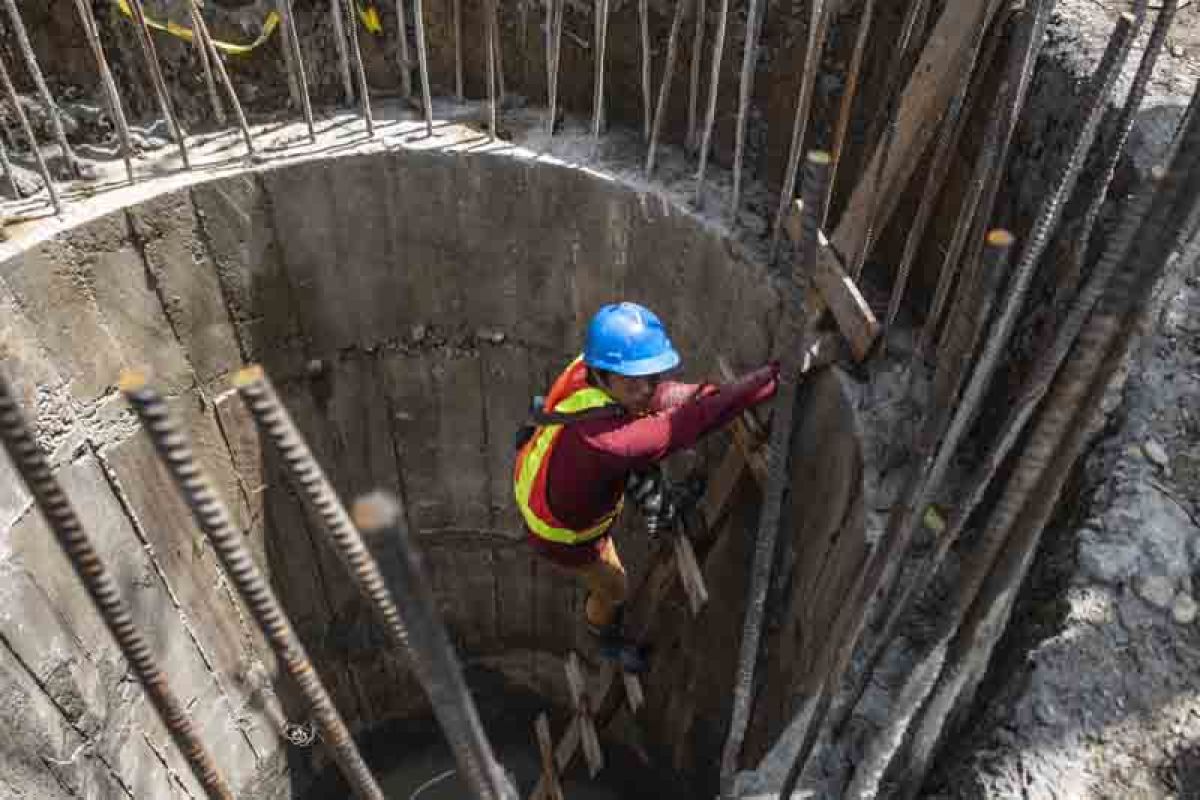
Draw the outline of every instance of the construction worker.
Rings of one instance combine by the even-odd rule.
[[[545,398],[535,398],[532,419],[519,436],[514,475],[515,496],[527,527],[527,539],[537,555],[582,581],[588,591],[585,614],[589,632],[597,638],[601,656],[618,662],[626,671],[641,672],[647,668],[645,648],[626,637],[621,623],[627,591],[626,573],[609,533],[627,495],[640,507],[651,535],[674,524],[675,509],[657,464],[674,452],[691,446],[702,436],[732,421],[740,412],[772,397],[777,384],[778,365],[767,365],[727,385],[686,384],[662,379],[681,362],[658,316],[638,304],[627,302],[602,307],[589,324],[583,353],[563,370]]]

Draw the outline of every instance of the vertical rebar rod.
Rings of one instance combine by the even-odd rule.
[[[192,43],[195,48],[200,60],[205,82],[206,91],[217,123],[223,127],[226,122],[225,111],[217,89],[210,56],[209,48],[199,33],[199,29],[203,23],[198,9],[193,1],[190,9],[193,31]],[[288,73],[289,87],[295,97],[294,76],[289,68]],[[285,45],[282,49],[287,57],[289,67],[291,62],[290,48]]]
[[[81,173],[78,161],[69,144],[62,121],[61,112],[50,91],[39,65],[15,0],[3,0],[7,11],[17,43],[28,72],[32,78],[50,119],[56,140],[62,152],[66,168],[74,177],[80,177]]]
[[[854,46],[848,68],[834,131],[831,150],[832,164],[822,228],[826,226],[836,184],[837,173],[843,156],[846,137],[848,132],[865,54],[866,46],[874,14],[876,0],[865,0],[859,23]]]
[[[487,62],[488,118],[488,129],[490,138],[494,140],[498,133],[498,115],[497,54],[499,46],[498,35],[496,28],[495,4],[496,0],[484,0],[483,4],[485,17],[485,50]]]
[[[801,78],[793,124],[791,144],[777,211],[774,220],[769,255],[769,260],[773,262],[776,258],[784,219],[789,212],[795,194],[797,173],[808,127],[813,92],[823,52],[828,24],[825,0],[810,0],[810,17],[808,25],[808,41],[803,73]],[[820,200],[824,208],[824,196]],[[819,216],[824,218],[824,211]]]
[[[697,0],[695,12],[695,26],[692,44],[692,56],[689,89],[688,116],[685,147],[688,152],[694,152],[697,146],[698,128],[698,110],[702,64],[703,41],[706,18],[706,0]]]
[[[289,102],[293,108],[300,108],[302,103],[300,92],[296,77],[295,60],[294,54],[290,44],[290,35],[287,28],[288,23],[284,0],[274,0],[276,10],[280,17],[283,26],[280,33],[282,37],[281,48],[289,94]]]
[[[825,195],[831,160],[829,153],[814,151],[808,154],[806,172],[802,186],[803,212],[797,255],[790,274],[778,341],[784,343],[769,442],[767,476],[760,513],[739,655],[729,733],[723,748],[720,769],[720,797],[724,800],[733,800],[734,778],[749,722],[767,593],[770,585],[783,509],[783,500],[788,482],[794,408],[796,403],[805,331],[803,288],[807,275],[812,274],[820,246],[819,235],[820,207]]]
[[[242,399],[263,436],[270,441],[282,458],[288,474],[321,519],[342,561],[378,617],[394,648],[409,655],[458,762],[459,769],[479,797],[502,797],[497,780],[503,780],[503,772],[496,761],[468,694],[458,694],[453,687],[444,686],[448,679],[441,671],[446,665],[434,642],[411,635],[376,560],[338,497],[336,492],[279,398],[273,386],[260,367],[250,367],[238,373],[235,382]],[[424,618],[418,627],[427,629],[432,622]],[[414,607],[407,602],[404,607],[411,612]],[[447,698],[453,699],[453,705],[445,705]]]
[[[355,796],[363,800],[384,800],[383,793],[366,764],[269,582],[262,574],[240,532],[234,526],[223,501],[195,457],[187,434],[174,418],[162,396],[138,373],[126,372],[120,379],[120,389],[136,412],[160,459],[168,470],[200,529],[209,539],[223,566],[285,668],[295,681],[319,726],[323,741],[333,750],[332,754]]]
[[[397,19],[397,58],[401,76],[401,90],[403,98],[410,98],[412,94],[411,58],[410,56],[404,0],[395,0],[395,11]],[[461,32],[461,0],[454,0],[453,15],[455,46],[456,94],[458,99],[462,101]]]
[[[283,13],[284,31],[287,42],[286,47],[293,55],[293,62],[292,67],[295,71],[302,108],[311,143],[316,141],[315,128],[306,72],[302,51],[295,20],[294,8],[291,0],[278,0]]]
[[[30,148],[56,214],[62,214],[62,206],[60,198],[39,147],[36,137],[21,103],[7,68],[0,58],[0,78],[3,82],[5,91],[24,134],[29,143]]]
[[[977,50],[964,74],[942,122],[935,148],[928,167],[926,179],[917,211],[909,227],[902,256],[890,294],[885,328],[891,328],[906,290],[912,267],[951,165],[970,115],[969,100],[972,96],[972,84],[987,73],[1001,38],[998,34],[1007,22],[1007,16],[992,29],[997,33],[987,37],[985,52],[980,57]]]
[[[1148,85],[1178,8],[1178,0],[1164,0],[1146,45],[1138,68],[1116,126],[1104,160],[1104,166],[1097,183],[1093,188],[1090,202],[1083,218],[1083,222],[1075,241],[1072,263],[1072,280],[1079,280],[1082,276],[1094,229],[1134,124],[1137,113],[1145,97]],[[1148,4],[1145,0],[1141,0],[1142,7]]]
[[[609,9],[608,0],[595,0],[594,4],[595,12],[594,36],[595,44],[593,51],[595,55],[594,72],[593,113],[592,127],[593,147],[598,143],[604,116],[604,90]]]
[[[343,21],[343,2],[353,3],[355,0],[330,0],[330,14],[336,51],[338,55],[339,65],[346,105],[352,105],[354,101],[353,81]]]
[[[639,0],[639,23],[641,43],[641,77],[643,108],[643,135],[646,142],[650,141],[653,112],[652,89],[652,57],[649,24],[649,0]]]
[[[720,0],[717,27],[714,37],[713,50],[710,66],[710,81],[706,112],[700,146],[699,163],[696,179],[697,183],[695,201],[698,207],[703,205],[703,188],[711,144],[712,131],[714,127],[723,54],[726,36],[729,0]]]
[[[465,98],[463,60],[462,35],[462,0],[453,0],[453,7],[452,11],[454,31],[455,97],[458,102],[462,102]],[[411,87],[407,90],[411,93]]]
[[[346,7],[347,31],[350,47],[350,53],[358,83],[360,106],[368,136],[374,137],[375,133],[375,128],[368,86],[360,48],[358,17],[355,8],[356,0],[346,0]]]
[[[566,0],[549,0],[551,15],[550,48],[548,52],[548,111],[549,115],[548,124],[548,134],[552,137],[555,131],[557,116],[557,92],[560,62],[564,8]]]
[[[87,40],[95,60],[102,87],[118,139],[119,145],[129,181],[133,183],[135,179],[132,162],[133,150],[128,124],[116,86],[99,38],[96,22],[87,0],[75,0],[76,9]]]
[[[186,135],[179,124],[173,109],[168,88],[159,63],[152,35],[145,16],[142,0],[129,0],[129,4],[134,16],[135,26],[145,62],[151,77],[160,108],[172,136],[175,140],[184,167],[190,169],[190,163],[186,141]]]
[[[988,218],[998,189],[1017,121],[1024,104],[1055,0],[1034,0],[1034,5],[1015,36],[1003,86],[996,99],[997,112],[993,113],[983,139],[966,197],[946,254],[914,358],[930,355],[936,341],[940,323],[962,260],[962,252],[977,217]]]
[[[652,175],[656,154],[657,144],[667,112],[671,85],[674,77],[678,40],[682,23],[690,0],[677,0],[675,13],[669,35],[664,70],[658,96],[647,154],[645,172],[647,178]]]
[[[733,172],[733,186],[731,200],[731,216],[735,225],[740,206],[742,170],[745,150],[745,140],[747,120],[758,56],[758,40],[761,22],[763,0],[748,0],[746,33],[740,79]]]
[[[414,26],[417,47],[418,63],[422,93],[422,101],[425,113],[427,136],[433,137],[433,112],[425,33],[423,7],[423,0],[413,0]]]
[[[12,462],[29,490],[59,545],[136,675],[164,725],[183,754],[197,780],[212,800],[233,800],[234,794],[221,775],[211,754],[201,740],[196,727],[180,698],[173,692],[148,640],[134,620],[131,608],[121,595],[119,586],[90,539],[71,503],[61,487],[18,406],[15,393],[6,376],[0,373],[0,436]]]
[[[219,52],[215,45],[197,4],[197,0],[189,0],[195,27],[195,38],[200,40],[202,48],[206,50],[215,66],[217,74],[228,96],[249,154],[253,156],[256,152],[251,132],[244,111],[230,77]]]
[[[918,19],[929,0],[912,0],[902,28],[901,37],[895,48],[888,72],[888,88],[885,93],[885,115],[880,118],[884,127],[880,136],[881,150],[872,184],[872,195],[867,209],[865,230],[859,250],[854,253],[850,266],[850,275],[855,281],[859,278],[874,244],[884,194],[879,189],[890,160],[897,132],[897,121],[904,74],[903,66],[913,39]],[[976,37],[980,38],[986,26],[981,25]]]

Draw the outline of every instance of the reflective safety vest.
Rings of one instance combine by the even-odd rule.
[[[559,521],[550,509],[546,491],[551,454],[564,428],[563,423],[538,426],[533,435],[519,450],[514,470],[514,487],[517,504],[527,525],[536,535],[548,540],[565,544],[580,544],[599,537],[606,533],[620,512],[623,504],[623,495],[619,495],[613,508],[592,525],[582,530],[571,528]],[[546,412],[568,414],[615,404],[614,400],[605,392],[586,383],[586,367],[578,356],[556,379],[543,407]]]

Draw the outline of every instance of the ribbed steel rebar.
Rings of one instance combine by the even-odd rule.
[[[56,213],[62,215],[62,206],[60,198],[39,147],[36,137],[21,103],[7,68],[0,58],[0,79],[3,83],[6,94],[25,136],[29,143],[31,151]]]
[[[827,152],[813,151],[808,154],[806,171],[802,187],[803,215],[795,262],[789,276],[789,286],[778,341],[784,343],[769,443],[768,469],[761,507],[740,649],[729,732],[723,748],[720,770],[722,800],[732,800],[737,767],[750,717],[766,599],[771,579],[783,509],[783,500],[788,480],[793,417],[799,380],[805,327],[802,287],[814,268],[819,246],[820,204],[824,201],[831,160]]]
[[[658,96],[647,154],[645,172],[647,177],[652,176],[656,154],[657,144],[667,111],[671,86],[674,76],[679,34],[690,0],[676,0],[676,9],[668,39],[666,59]]]
[[[355,11],[356,0],[347,0],[346,7],[346,16],[347,30],[350,47],[350,53],[358,86],[360,106],[368,136],[373,137],[375,133],[375,128],[368,85],[363,64],[359,39],[357,15]]]
[[[3,171],[5,180],[9,183],[12,194],[14,199],[20,199],[22,195],[14,173],[13,167],[8,157],[7,148],[4,144],[2,138],[0,138],[0,167]]]
[[[800,82],[788,161],[781,190],[780,199],[773,226],[769,257],[772,262],[776,258],[784,219],[789,212],[795,194],[797,173],[809,121],[811,102],[828,29],[828,16],[824,0],[811,0],[807,48],[803,73]],[[822,209],[818,216],[818,222],[825,217]]]
[[[158,455],[167,468],[199,527],[209,539],[223,566],[269,641],[283,666],[294,679],[320,728],[322,737],[355,795],[361,800],[385,800],[382,791],[372,775],[269,583],[259,569],[241,534],[233,525],[226,507],[194,455],[187,435],[172,416],[164,399],[138,373],[125,373],[119,387],[136,412]]]
[[[549,42],[550,46],[547,51],[548,65],[548,135],[553,136],[555,131],[557,116],[557,92],[559,73],[565,0],[548,0],[550,19]]]
[[[465,99],[462,38],[462,0],[453,0],[454,47],[455,69],[455,96],[457,101],[461,102]],[[411,95],[411,84],[407,91]]]
[[[485,17],[485,50],[487,62],[488,122],[489,137],[494,140],[497,136],[498,109],[497,58],[498,49],[500,45],[495,23],[495,0],[484,0],[483,4]]]
[[[961,81],[941,123],[941,128],[929,166],[918,209],[909,227],[902,256],[890,294],[884,329],[891,329],[905,293],[912,267],[951,165],[970,113],[967,103],[974,80],[987,71],[1001,39],[999,35],[1007,19],[1003,19],[992,29],[994,33],[987,40],[987,50],[979,58],[979,47],[984,37],[981,29],[967,69],[961,77]]]
[[[129,181],[133,183],[135,179],[132,162],[133,152],[128,123],[105,55],[99,39],[96,22],[87,0],[75,0],[75,6],[89,46],[93,54],[109,111],[117,133],[119,145]]]
[[[316,143],[315,127],[304,60],[296,25],[292,0],[278,0],[284,24],[284,32],[287,44],[285,49],[292,53],[292,68],[295,73],[297,88],[309,136],[310,142]]]
[[[441,653],[417,649],[439,644],[410,635],[377,563],[325,474],[261,368],[251,367],[241,371],[235,378],[235,385],[260,431],[278,451],[292,480],[297,484],[326,527],[344,564],[378,616],[394,647],[410,655],[418,677],[434,704],[433,709],[453,750],[460,770],[479,797],[504,797],[496,782],[504,773],[496,761],[468,694],[457,692],[458,687],[441,685],[451,680],[441,671],[445,669]],[[433,622],[422,619],[421,627],[428,629]],[[443,705],[453,700],[454,706]]]
[[[397,21],[397,60],[401,75],[401,91],[404,98],[411,98],[412,94],[411,58],[409,48],[404,0],[395,0],[395,10]],[[461,5],[461,0],[453,0],[453,20],[455,43],[455,62],[456,96],[461,102],[462,98]]]
[[[1025,103],[1036,63],[1045,39],[1045,34],[1056,0],[1032,0],[1032,9],[1016,35],[1009,62],[1006,67],[1005,88],[996,99],[1002,110],[994,115],[978,157],[968,196],[964,201],[951,245],[945,255],[934,298],[924,324],[915,357],[932,355],[937,340],[943,311],[950,300],[955,278],[961,270],[967,285],[971,283],[976,259],[972,257],[963,258],[963,249],[974,231],[986,231],[1002,181],[1017,122]],[[964,305],[956,302],[947,316],[952,319],[956,313],[966,313]]]
[[[763,12],[763,0],[748,0],[746,34],[740,78],[733,172],[733,186],[730,211],[735,226],[740,205],[742,170],[745,148],[745,137],[749,105],[753,90],[754,77],[758,54],[758,42]]]
[[[694,152],[697,146],[698,126],[698,109],[702,63],[703,38],[706,18],[706,0],[697,0],[692,47],[692,57],[689,84],[688,116],[685,143],[685,149],[689,152]]]
[[[355,502],[353,518],[359,529],[370,535],[385,536],[399,552],[396,561],[399,577],[394,583],[398,604],[414,659],[424,661],[423,670],[430,678],[425,688],[461,765],[465,764],[467,781],[479,800],[517,800],[516,791],[492,752],[462,673],[461,667],[448,634],[437,611],[437,605],[424,563],[418,550],[412,542],[398,502],[392,494],[375,492]]]
[[[344,16],[343,7],[343,2],[353,3],[355,0],[330,0],[330,15],[342,82],[345,101],[348,105],[353,104],[354,100],[353,81],[343,20]]]
[[[81,177],[81,170],[77,159],[69,144],[61,117],[61,112],[50,91],[39,65],[15,0],[4,0],[5,5],[18,46],[27,69],[34,83],[52,124],[55,137],[62,152],[66,168],[73,176]]]
[[[609,7],[608,0],[595,0],[595,20],[594,31],[595,47],[593,51],[595,53],[592,132],[594,143],[598,143],[604,117],[605,76]]]
[[[652,58],[649,25],[649,0],[639,0],[639,27],[641,46],[641,82],[643,106],[643,135],[646,142],[650,140],[653,112],[652,87]]]
[[[703,205],[703,189],[707,164],[711,145],[712,132],[714,127],[722,60],[725,42],[729,9],[729,0],[721,0],[718,15],[717,28],[714,35],[713,49],[710,61],[710,80],[706,114],[700,143],[699,162],[696,179],[695,202],[698,207]]]
[[[823,229],[826,225],[836,183],[837,172],[842,158],[845,141],[851,119],[870,29],[874,14],[876,0],[865,0],[860,17],[855,43],[844,84],[838,115],[833,134],[831,153],[833,161],[825,205],[825,212],[821,224]]]
[[[428,62],[423,13],[423,0],[413,0],[414,26],[416,38],[418,61],[422,93],[422,99],[426,123],[427,136],[433,137],[433,114]]]
[[[872,193],[866,216],[866,226],[860,247],[852,256],[849,272],[852,278],[858,280],[874,244],[883,198],[880,186],[890,160],[897,131],[897,118],[900,102],[899,94],[903,89],[905,73],[903,67],[915,34],[918,19],[929,0],[912,0],[902,26],[900,38],[895,47],[887,72],[888,87],[885,93],[885,114],[877,119],[875,127],[883,126],[881,134],[869,138],[879,142],[880,153],[872,183]]]
[[[1091,187],[1091,199],[1074,245],[1073,262],[1073,278],[1077,280],[1082,276],[1094,229],[1134,124],[1138,112],[1146,95],[1148,85],[1178,8],[1178,0],[1164,0],[1147,43],[1107,151],[1103,169],[1095,186]],[[1141,12],[1145,12],[1146,0],[1140,0]],[[1139,25],[1143,16],[1138,15]]]
[[[195,28],[195,38],[200,41],[202,49],[208,52],[210,59],[215,65],[218,76],[228,96],[249,154],[253,156],[256,152],[253,139],[244,111],[230,77],[219,52],[215,45],[197,4],[197,0],[189,0]]]
[[[0,436],[12,462],[28,488],[53,534],[140,682],[176,745],[186,758],[196,778],[212,800],[233,800],[234,795],[217,768],[214,759],[201,740],[184,704],[172,690],[155,657],[149,641],[134,621],[131,609],[121,595],[118,584],[96,550],[68,498],[60,486],[17,405],[16,395],[6,376],[0,373]]]
[[[133,14],[138,38],[147,68],[150,74],[160,108],[170,132],[176,143],[184,167],[190,169],[190,162],[186,140],[186,134],[180,125],[174,112],[166,82],[161,69],[153,39],[144,11],[142,0],[129,0],[129,5]]]
[[[193,37],[192,43],[200,59],[206,89],[213,112],[218,125],[222,126],[226,125],[226,119],[224,107],[217,89],[208,46],[201,37],[198,32],[202,23],[196,3],[192,2],[189,11],[191,17],[193,31],[197,33]],[[289,90],[294,89],[294,77],[289,68],[288,72]],[[289,67],[291,62],[290,48],[283,48]]]

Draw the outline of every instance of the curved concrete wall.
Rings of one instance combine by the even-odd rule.
[[[766,358],[780,306],[763,266],[742,256],[722,235],[658,194],[634,190],[606,175],[503,156],[400,151],[308,162],[177,189],[77,226],[0,264],[0,340],[4,364],[74,500],[160,654],[234,784],[275,795],[287,785],[280,724],[304,717],[242,609],[113,385],[123,366],[147,365],[190,426],[198,451],[279,592],[344,714],[356,730],[422,711],[423,699],[401,658],[386,654],[349,579],[226,385],[229,374],[245,361],[263,362],[344,498],[381,486],[401,492],[416,524],[443,611],[466,658],[557,701],[565,695],[560,656],[577,645],[580,598],[572,584],[531,559],[521,539],[509,491],[511,440],[530,398],[575,353],[583,323],[599,304],[621,297],[647,302],[666,318],[692,378],[713,377],[718,354],[742,369]],[[135,685],[124,678],[123,662],[6,460],[0,458],[0,707],[12,726],[0,750],[0,786],[15,797],[187,797],[201,794]],[[820,510],[795,525],[797,546],[798,605],[809,591],[829,591],[830,532],[861,545],[859,458],[851,413],[831,372],[810,390],[796,448],[812,462],[792,500]],[[737,544],[715,546],[705,567],[722,592],[715,599],[727,661],[736,650],[755,499],[749,489],[744,508],[723,526]],[[772,663],[770,684],[785,697],[807,668],[785,647]],[[655,725],[656,738],[680,752],[710,745],[689,726]],[[755,739],[766,741],[782,726],[777,707],[756,720]],[[637,537],[622,536],[635,580],[646,555]],[[826,470],[814,451],[829,446],[846,456],[846,469]],[[661,698],[697,693],[660,670]],[[688,648],[689,670],[702,670],[704,641]],[[696,622],[678,616],[670,629],[693,639]],[[729,686],[733,661],[728,662],[705,686]],[[720,714],[724,701],[699,705],[699,714]],[[720,452],[713,441],[698,456]]]

